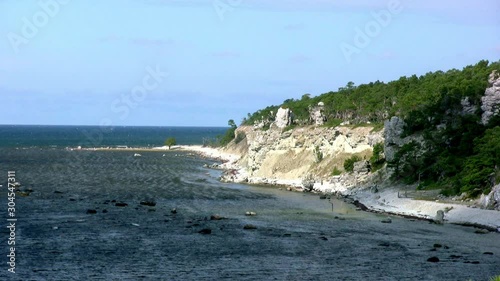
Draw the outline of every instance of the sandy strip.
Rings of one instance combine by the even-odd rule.
[[[486,210],[472,207],[465,205],[423,200],[416,200],[409,198],[398,197],[398,189],[394,188],[386,188],[377,193],[373,193],[368,190],[359,191],[352,197],[358,200],[370,209],[376,211],[420,218],[429,219],[434,219],[438,210],[442,210],[446,212],[444,218],[445,222],[464,225],[471,225],[484,226],[490,229],[494,229],[500,232],[500,212],[492,210]]]

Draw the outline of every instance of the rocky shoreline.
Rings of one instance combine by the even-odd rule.
[[[480,209],[471,202],[467,204],[446,202],[442,199],[435,199],[419,200],[409,197],[402,186],[379,185],[370,187],[364,186],[348,186],[340,184],[342,177],[335,177],[331,182],[314,182],[309,191],[328,196],[333,196],[355,205],[362,210],[372,212],[403,217],[412,219],[425,220],[438,224],[447,223],[474,227],[478,228],[477,233],[500,232],[500,211]],[[249,176],[245,168],[241,167],[238,162],[242,156],[229,153],[223,150],[199,146],[180,146],[176,149],[193,152],[205,157],[222,162],[207,166],[211,168],[224,170],[220,181],[275,186],[293,191],[306,191],[303,179],[281,179]]]

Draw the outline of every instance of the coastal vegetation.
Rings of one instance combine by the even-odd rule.
[[[481,120],[481,99],[489,86],[487,77],[495,70],[500,72],[500,61],[490,63],[485,60],[459,70],[454,70],[429,72],[424,75],[405,76],[390,82],[377,81],[356,86],[353,82],[348,82],[345,87],[313,97],[309,94],[304,94],[298,99],[288,99],[279,105],[272,105],[248,115],[243,121],[243,125],[263,124],[263,129],[269,126],[280,107],[289,109],[293,112],[294,122],[286,128],[312,124],[310,110],[322,102],[322,113],[326,120],[324,126],[334,127],[342,124],[354,127],[363,126],[371,126],[379,130],[383,128],[383,122],[393,116],[398,116],[405,121],[404,131],[401,137],[418,137],[402,146],[396,154],[394,160],[386,163],[394,171],[393,180],[410,184],[417,184],[420,189],[440,188],[445,195],[454,195],[464,193],[471,197],[475,197],[490,190],[492,186],[500,181],[500,117],[494,116],[485,125]],[[384,158],[384,145],[380,143],[374,146],[373,156],[369,159],[372,172],[383,167],[386,162]],[[360,161],[354,156],[345,161],[344,166],[346,172],[352,171],[355,162]],[[319,148],[315,148],[315,155],[319,153]],[[234,138],[234,130],[230,137]]]
[[[488,85],[487,79],[489,74],[494,70],[500,70],[500,62],[490,62],[483,60],[474,65],[468,66],[461,70],[453,69],[446,71],[429,72],[422,76],[413,75],[409,77],[404,76],[395,81],[387,82],[376,81],[357,86],[352,82],[348,82],[345,87],[341,87],[336,91],[332,91],[313,97],[308,94],[303,95],[300,99],[289,98],[279,105],[272,105],[248,115],[243,121],[243,125],[252,125],[264,120],[274,121],[273,117],[280,107],[289,108],[293,111],[297,124],[306,124],[309,119],[309,108],[316,105],[320,102],[324,103],[324,113],[329,123],[334,126],[343,121],[348,121],[352,124],[364,124],[368,122],[381,124],[390,116],[413,117],[427,107],[436,104],[442,96],[449,96],[449,102],[460,102],[460,97],[469,97],[472,104],[478,104],[483,93]]]
[[[385,160],[382,155],[384,151],[383,143],[380,142],[380,143],[375,144],[373,148],[373,154],[370,159],[371,170],[374,172],[378,170],[382,167],[385,162]]]
[[[168,146],[168,147],[170,150],[172,145],[173,146],[177,144],[176,139],[174,137],[171,137],[167,138],[164,144],[167,146]]]
[[[231,118],[228,122],[229,129],[227,130],[223,136],[219,136],[218,139],[218,145],[221,146],[225,146],[230,143],[234,138],[235,140],[235,132],[237,128],[237,126],[234,120],[232,119]]]
[[[218,135],[217,137],[213,138],[205,138],[203,141],[203,146],[210,147],[223,147],[229,144],[229,143],[234,140],[236,144],[237,143],[241,142],[246,136],[243,132],[236,134],[237,125],[233,119],[231,119],[227,122],[229,127],[223,135]]]
[[[354,169],[354,164],[359,161],[361,161],[361,158],[359,156],[355,155],[353,155],[353,156],[345,160],[344,165],[344,167],[345,171],[350,172],[352,172]]]

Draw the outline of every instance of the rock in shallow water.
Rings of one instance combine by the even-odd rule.
[[[474,232],[477,234],[487,234],[490,232],[486,229],[479,229]]]
[[[217,215],[211,215],[210,220],[221,220],[226,219],[226,218],[216,214]]]
[[[392,223],[392,220],[390,218],[387,218],[380,221],[383,223]]]
[[[198,233],[202,234],[207,235],[212,233],[212,230],[210,228],[207,228],[200,230]]]
[[[142,201],[141,200],[140,205],[149,206],[156,206],[156,202],[152,201]]]
[[[250,224],[246,224],[243,228],[243,229],[248,230],[253,230],[258,228],[254,225]]]
[[[438,257],[432,257],[430,258],[426,261],[436,263],[440,261]]]

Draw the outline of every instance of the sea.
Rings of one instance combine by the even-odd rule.
[[[227,128],[189,127],[122,127],[104,128],[88,126],[17,126],[1,125],[0,130],[0,258],[0,280],[486,280],[500,273],[500,237],[499,233],[477,234],[475,228],[448,224],[438,225],[423,221],[391,216],[392,224],[380,223],[389,215],[364,212],[336,197],[321,199],[318,194],[287,191],[284,187],[259,186],[219,182],[221,171],[205,168],[218,160],[204,158],[191,152],[171,150],[155,151],[144,149],[163,145],[165,138],[175,137],[178,144],[193,145],[202,143],[224,133]],[[96,148],[130,146],[138,150],[92,150]],[[9,192],[9,182],[16,182],[17,192]],[[256,213],[247,217],[247,212]]]

